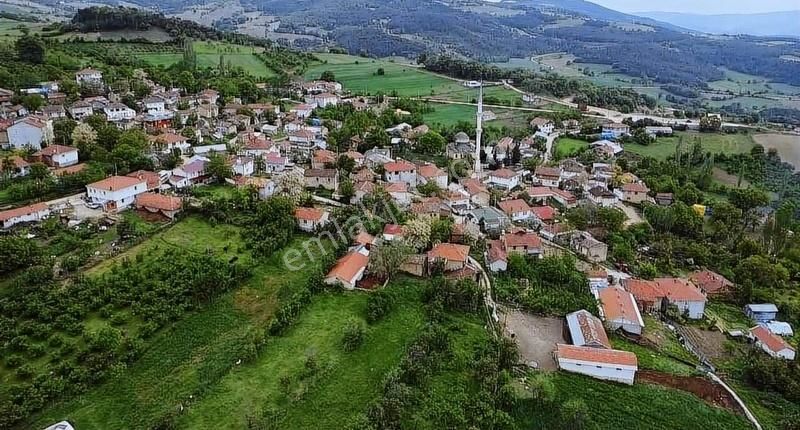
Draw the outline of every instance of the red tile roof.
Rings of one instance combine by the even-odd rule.
[[[384,164],[384,171],[388,172],[416,171],[416,167],[414,164],[404,161],[394,161],[396,162],[391,162]]]
[[[614,365],[637,366],[639,361],[634,353],[623,351],[585,347],[561,344],[557,344],[556,354],[558,358],[592,362]]]
[[[723,293],[731,289],[735,285],[730,280],[719,274],[709,270],[703,270],[699,271],[695,271],[689,275],[689,280],[700,288],[704,292],[707,294],[716,294]]]
[[[535,169],[535,176],[539,177],[556,178],[560,178],[561,172],[559,168],[540,166]]]
[[[622,284],[626,290],[632,293],[637,300],[652,302],[654,302],[659,299],[665,297],[665,293],[660,289],[657,283],[653,281],[634,278],[622,280]]]
[[[78,164],[61,168],[55,169],[51,172],[56,176],[60,176],[73,174],[78,173],[86,169],[87,165],[84,163],[80,163]]]
[[[55,145],[50,145],[42,149],[34,154],[36,156],[49,156],[76,151],[78,151],[77,148],[61,145],[53,144]]]
[[[489,240],[488,243],[488,258],[489,262],[502,261],[507,261],[507,253],[501,240]]]
[[[444,259],[450,261],[465,262],[469,254],[470,246],[448,243],[439,243],[432,248],[428,253],[428,258],[439,259]]]
[[[134,178],[145,181],[148,189],[154,189],[160,187],[160,177],[158,173],[150,171],[142,170],[137,170],[139,171],[132,172],[125,176]]]
[[[295,218],[303,220],[316,221],[321,220],[324,214],[324,211],[314,208],[300,207],[295,209]]]
[[[499,202],[498,205],[502,211],[509,215],[515,213],[530,211],[531,209],[525,201],[521,199],[515,199],[513,200],[507,200]]]
[[[434,164],[426,164],[421,166],[420,166],[418,170],[418,174],[426,178],[432,178],[441,176],[445,176],[448,174]]]
[[[178,197],[170,196],[159,194],[146,192],[136,196],[135,202],[137,207],[144,207],[150,209],[154,209],[166,211],[175,211],[180,209],[182,205],[182,200]]]
[[[403,226],[395,224],[386,224],[383,230],[383,234],[388,235],[402,235],[404,231]]]
[[[610,320],[622,320],[634,322],[643,325],[636,303],[632,294],[618,287],[607,287],[599,290],[598,294],[605,319]]]
[[[517,231],[517,232],[505,234],[501,238],[506,247],[513,247],[541,248],[542,244],[542,240],[536,233],[523,231]]]
[[[624,192],[632,192],[645,193],[649,192],[649,188],[643,183],[627,183],[629,184],[624,184],[622,188]]]
[[[327,275],[328,278],[334,278],[344,282],[350,282],[355,277],[358,272],[366,267],[369,261],[369,257],[355,251],[347,254],[338,260],[337,262]]]
[[[131,187],[138,184],[145,183],[145,180],[123,176],[112,176],[103,180],[87,185],[88,187],[110,191],[115,191]]]
[[[37,203],[17,208],[3,211],[0,212],[0,222],[4,222],[17,217],[28,215],[38,212],[46,210],[49,208],[46,203]]]
[[[669,300],[674,301],[706,301],[705,295],[694,285],[686,279],[676,278],[657,278],[653,280],[658,284],[660,290],[664,292]]]
[[[786,349],[794,350],[785,340],[769,331],[766,327],[759,325],[750,329],[750,333],[770,350],[776,353]]]
[[[538,207],[532,207],[531,210],[535,216],[539,219],[543,221],[550,221],[555,219],[556,211],[555,209],[549,206],[540,206]]]
[[[15,156],[9,156],[10,160],[17,169],[22,169],[29,166],[29,164],[26,160],[19,156],[13,155]],[[0,157],[0,171],[4,170],[3,169],[2,157]]]
[[[492,176],[505,179],[510,179],[514,177],[518,176],[518,173],[513,171],[513,170],[508,169],[504,168],[503,169],[499,169],[489,173],[489,176]]]

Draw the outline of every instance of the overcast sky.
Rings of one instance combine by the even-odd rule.
[[[681,12],[703,14],[750,13],[796,10],[800,10],[800,0],[679,0],[653,0],[649,1],[633,0],[588,0],[609,8],[628,13],[650,11]]]

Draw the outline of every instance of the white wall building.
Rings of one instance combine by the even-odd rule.
[[[120,103],[110,103],[104,108],[104,112],[109,122],[116,122],[133,120],[136,116],[136,112],[132,109],[125,105]]]
[[[37,222],[44,219],[50,215],[50,210],[46,203],[38,203],[30,205],[0,212],[0,225],[3,229],[7,229],[17,224],[27,222]]]
[[[43,143],[48,143],[52,140],[53,136],[52,122],[48,120],[46,121],[31,117],[27,117],[11,125],[7,130],[9,146],[16,149],[20,149],[31,148],[37,150],[41,149]]]
[[[136,196],[147,191],[147,182],[138,178],[123,176],[112,176],[103,180],[90,184],[86,186],[88,198],[93,202],[103,204],[104,210],[112,212],[124,209],[133,204]]]
[[[79,85],[84,83],[89,84],[94,84],[101,83],[103,79],[102,71],[94,69],[89,68],[85,68],[75,73],[76,81]]]
[[[750,337],[758,347],[774,358],[780,358],[788,360],[794,360],[796,356],[796,351],[784,340],[780,337],[770,332],[766,327],[760,325],[750,329]]]
[[[409,184],[416,184],[417,176],[417,169],[414,164],[401,160],[399,161],[391,162],[384,164],[385,176],[387,182],[403,182]]]
[[[636,355],[632,352],[558,344],[555,353],[555,356],[559,368],[565,371],[587,375],[598,379],[612,381],[632,385],[635,378],[635,374],[638,369],[638,361]]]
[[[488,184],[491,186],[508,190],[515,188],[520,184],[521,175],[509,169],[501,169],[490,172],[488,178]]]

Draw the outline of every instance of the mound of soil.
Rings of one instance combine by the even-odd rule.
[[[681,376],[648,370],[639,370],[636,374],[636,382],[650,383],[672,388],[691,393],[711,404],[715,406],[723,408],[739,414],[744,414],[735,400],[722,386],[707,378],[694,376]]]

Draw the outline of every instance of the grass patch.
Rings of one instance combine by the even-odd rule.
[[[281,428],[289,429],[312,428],[336,428],[350,421],[381,393],[381,384],[385,374],[399,362],[404,353],[405,346],[422,326],[424,319],[420,300],[421,288],[416,282],[402,281],[390,287],[396,289],[397,307],[382,321],[369,327],[366,342],[353,352],[347,354],[341,346],[343,328],[350,318],[362,319],[365,312],[367,295],[362,293],[324,294],[315,298],[295,325],[282,337],[273,338],[257,360],[230,373],[202,400],[191,406],[179,422],[179,428],[245,428],[246,416],[252,416],[263,410],[277,410],[282,418]],[[311,376],[305,364],[312,355],[320,368]],[[281,380],[290,382],[282,387]]]
[[[683,363],[659,352],[647,347],[639,345],[617,336],[611,336],[610,339],[614,349],[629,351],[635,353],[638,359],[639,368],[659,371],[678,375],[687,376],[695,375],[697,371],[693,367]]]
[[[726,332],[730,330],[747,330],[755,325],[744,313],[742,308],[727,303],[715,301],[707,302],[705,314],[709,320],[715,321],[716,325]]]
[[[637,384],[630,386],[601,381],[580,375],[559,372],[547,374],[539,374],[534,376],[548,378],[555,388],[555,398],[553,402],[544,404],[533,399],[520,401],[515,411],[519,428],[532,429],[545,429],[564,428],[564,421],[572,418],[561,413],[557,408],[570,400],[582,402],[586,407],[586,415],[583,428],[592,429],[634,429],[649,428],[668,429],[743,430],[752,428],[746,419],[722,409],[711,406],[691,394],[658,386],[646,384]]]
[[[571,138],[559,138],[555,143],[555,159],[562,159],[578,155],[589,147],[589,143],[585,141]]]
[[[67,418],[77,427],[87,429],[129,428],[151,428],[154,424],[213,387],[234,365],[237,360],[246,358],[253,353],[253,340],[263,335],[266,326],[277,308],[279,297],[291,294],[304,286],[311,271],[289,272],[285,270],[280,252],[272,257],[253,265],[254,275],[240,287],[221,296],[217,300],[156,333],[148,342],[145,354],[116,377],[92,389],[80,397],[55,405],[36,417],[37,427]],[[219,249],[231,240],[235,245],[239,235],[229,227],[211,226],[196,218],[189,218],[126,253],[133,255],[164,245],[166,240],[186,247],[189,251],[205,249],[209,246]],[[299,238],[288,247],[299,246],[304,238]],[[249,258],[248,252],[239,257]],[[236,246],[231,250],[222,252],[235,252]]]
[[[676,132],[672,137],[660,137],[653,143],[646,146],[635,144],[629,144],[625,145],[625,151],[644,156],[649,156],[661,160],[665,160],[670,156],[675,154],[678,144],[682,139],[683,145],[683,151],[687,152],[691,151],[693,143],[698,139],[704,151],[715,153],[719,153],[732,154],[749,152],[754,147],[754,141],[750,135],[744,134],[703,133],[689,132]]]
[[[201,68],[218,68],[221,56],[224,62],[235,67],[240,67],[253,76],[261,78],[273,77],[276,73],[265,65],[255,54],[263,51],[262,47],[250,47],[223,42],[203,41],[195,41],[193,45],[197,59],[197,66]],[[118,44],[108,44],[110,49],[132,56],[154,66],[161,66],[168,67],[181,61],[183,57],[183,51],[172,45],[161,46],[157,45],[153,48],[134,44],[120,43]]]

